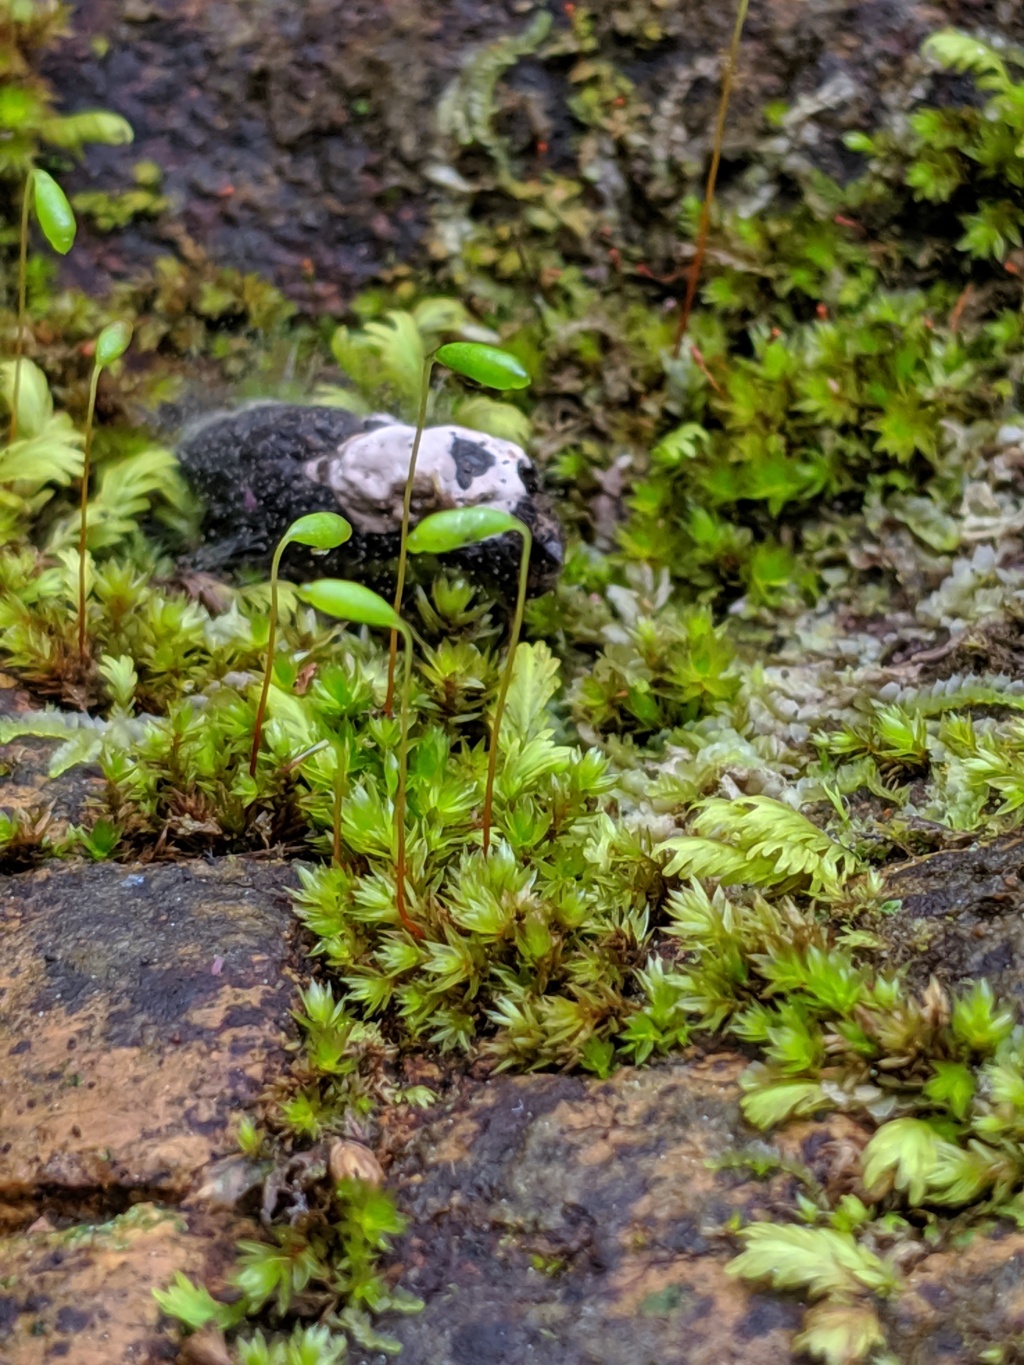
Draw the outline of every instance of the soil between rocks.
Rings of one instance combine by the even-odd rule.
[[[932,975],[948,986],[975,979],[987,978],[998,995],[1022,1000],[1024,991],[1024,838],[1007,836],[989,843],[942,851],[889,870],[886,880],[888,893],[903,904],[887,930],[889,964],[906,968],[913,983],[923,987]]]

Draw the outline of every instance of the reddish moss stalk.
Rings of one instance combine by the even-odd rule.
[[[404,632],[405,642],[405,673],[401,702],[401,729],[398,784],[394,807],[397,841],[396,870],[396,906],[403,927],[415,937],[421,939],[425,937],[425,930],[409,917],[406,904],[406,877],[407,873],[406,824],[409,714],[411,703],[412,655],[412,634],[407,627]]]
[[[411,515],[411,502],[419,450],[425,425],[431,375],[433,366],[433,353],[424,361],[417,423],[404,492],[402,521],[394,609],[400,615],[402,610],[408,553],[407,546]],[[393,716],[394,686],[397,658],[398,631],[392,631],[390,635],[387,687],[385,703],[385,715]]]
[[[92,435],[100,369],[99,365],[94,365],[90,385],[86,423],[80,501],[80,521],[78,551],[79,555],[78,628],[78,652],[80,668],[84,674],[86,666],[86,605],[87,553],[87,510],[90,474]]]
[[[267,648],[267,658],[262,687],[254,723],[253,738],[250,755],[249,774],[254,777],[256,773],[263,726],[273,670],[278,616],[278,575],[281,558],[284,550],[290,542],[285,536],[278,545],[273,558],[271,568],[271,607],[269,621]]]
[[[688,277],[686,292],[677,327],[673,351],[673,356],[678,357],[689,323],[705,255],[710,226],[710,218],[720,162],[726,122],[742,33],[750,0],[740,0],[732,37],[725,61],[712,156],[701,214],[695,253]]]
[[[523,622],[532,539],[530,532],[524,527],[522,533],[522,546],[516,610],[509,641],[507,661],[503,672],[496,703],[488,760],[488,767],[482,816],[483,850],[485,857],[489,850],[494,788],[501,722],[514,665],[515,654]]]

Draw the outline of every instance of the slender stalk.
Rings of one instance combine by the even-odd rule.
[[[329,740],[323,739],[309,746],[283,764],[280,769],[280,774],[286,776],[307,759],[327,747]]]
[[[710,224],[710,217],[721,156],[726,122],[742,33],[750,0],[739,0],[735,24],[724,67],[713,149],[699,225],[696,250],[689,274],[685,296],[677,327],[673,355],[678,357],[688,326],[706,250]]]
[[[515,654],[519,639],[524,614],[532,539],[530,532],[524,528],[522,532],[522,548],[516,609],[509,641],[507,658],[496,702],[488,759],[488,766],[482,819],[483,839],[483,850],[485,857],[489,850],[494,784],[495,780],[500,727],[514,665]]]
[[[278,574],[282,553],[290,542],[285,536],[278,545],[272,560],[271,571],[271,604],[267,648],[267,658],[263,682],[254,725],[249,768],[250,776],[255,776],[262,733],[263,724],[273,669],[276,640],[278,609]]]
[[[90,462],[95,408],[97,396],[100,366],[95,364],[91,376],[86,420],[80,502],[79,555],[78,630],[78,652],[80,666],[84,672],[86,662],[86,600],[87,536],[87,510],[90,473]]]
[[[396,905],[401,923],[414,937],[422,939],[425,935],[423,928],[410,919],[406,907],[406,827],[408,742],[409,717],[411,702],[412,656],[413,644],[411,631],[406,628],[404,632],[405,650],[405,672],[401,700],[401,728],[398,783],[394,807],[397,841],[396,872]]]
[[[20,392],[23,351],[23,336],[26,320],[27,292],[27,258],[29,215],[33,172],[31,168],[26,177],[21,218],[18,281],[18,306],[15,357],[9,441],[12,445],[18,436],[18,411]]]
[[[394,610],[401,615],[407,564],[407,544],[411,514],[411,502],[417,461],[426,419],[430,381],[434,361],[432,352],[424,361],[417,425],[412,448],[404,493],[402,522]],[[387,690],[385,702],[385,714],[390,717],[393,713],[394,685],[397,657],[397,631],[392,631],[390,636]]]
[[[340,868],[342,864],[341,818],[344,787],[340,755],[337,759],[337,767],[334,778],[333,807],[332,817],[333,823],[333,845],[332,852],[334,865]]]

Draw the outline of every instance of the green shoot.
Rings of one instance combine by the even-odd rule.
[[[101,331],[96,343],[94,357],[96,367],[100,369],[106,368],[122,357],[130,344],[132,337],[132,326],[126,322],[118,321],[109,325]]]
[[[390,630],[393,636],[402,633],[405,649],[405,671],[401,700],[401,727],[398,781],[394,809],[397,846],[396,857],[396,908],[403,927],[416,938],[424,938],[424,930],[409,917],[406,906],[406,817],[409,719],[411,703],[412,659],[413,638],[409,627],[397,612],[383,599],[363,585],[349,581],[326,579],[304,585],[298,592],[301,599],[325,614],[338,618]]]
[[[465,342],[455,342],[442,345],[436,353],[436,358],[454,372],[485,387],[500,391],[517,390],[527,387],[530,382],[529,374],[515,357],[500,349],[486,344]]]
[[[710,226],[710,218],[721,155],[726,121],[741,38],[748,8],[749,0],[739,0],[736,19],[729,49],[725,61],[712,155],[700,219],[696,247],[687,282],[687,288],[677,327],[672,355],[678,357],[690,318],[705,254]]]
[[[153,1296],[160,1310],[168,1316],[176,1318],[192,1331],[198,1331],[212,1322],[223,1329],[234,1327],[240,1316],[237,1310],[214,1299],[205,1286],[196,1286],[182,1271],[176,1271],[174,1282],[165,1290],[153,1289]]]
[[[342,804],[345,792],[345,773],[340,752],[336,756],[337,765],[334,773],[333,784],[332,813],[332,856],[334,865],[338,867],[342,866],[341,825]]]
[[[517,598],[506,662],[499,687],[490,742],[482,822],[484,855],[489,849],[494,787],[500,727],[511,676],[525,608],[527,582],[532,536],[525,524],[511,515],[494,508],[477,507],[442,511],[425,518],[410,535],[408,547],[411,553],[443,553],[502,534],[515,533],[523,537]]]
[[[272,559],[270,580],[271,586],[271,600],[265,672],[254,724],[249,768],[250,776],[255,776],[266,708],[273,671],[278,614],[278,575],[282,554],[289,544],[300,544],[320,550],[334,549],[348,541],[352,533],[351,525],[340,515],[326,511],[304,515],[293,522],[279,542]]]
[[[123,355],[131,342],[132,328],[130,324],[120,320],[105,327],[97,339],[90,385],[86,420],[80,502],[78,610],[78,653],[80,667],[84,673],[86,661],[86,620],[87,510],[90,470],[90,459],[95,410],[100,372]]]
[[[18,308],[15,350],[15,363],[9,440],[12,445],[17,437],[18,407],[25,326],[26,322],[28,233],[30,205],[34,202],[36,216],[42,230],[52,248],[61,254],[67,254],[74,242],[77,224],[71,206],[57,182],[47,172],[34,168],[27,174],[23,196],[20,233],[18,281]]]
[[[528,373],[514,357],[498,348],[486,344],[461,342],[445,344],[425,357],[421,381],[417,422],[403,498],[403,511],[394,603],[395,613],[401,613],[405,583],[412,498],[417,460],[425,425],[431,375],[435,357],[453,371],[482,385],[501,391],[526,387],[530,381]],[[385,707],[386,714],[391,715],[393,708],[394,680],[397,656],[397,633],[392,633],[389,648],[388,680]]]
[[[61,254],[68,254],[74,242],[77,228],[74,213],[63,191],[53,177],[43,170],[35,169],[32,173],[32,187],[36,216],[43,232],[52,248]]]

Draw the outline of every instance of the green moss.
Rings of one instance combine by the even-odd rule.
[[[163,174],[161,169],[155,162],[138,162],[133,169],[134,189],[111,194],[103,191],[82,192],[74,196],[73,205],[78,215],[89,219],[100,232],[111,232],[119,230],[139,219],[158,218],[171,207],[170,200],[160,192]]]
[[[430,1093],[400,1085],[393,1065],[404,1049],[437,1049],[505,1068],[580,1068],[594,1074],[678,1052],[697,1036],[723,1037],[755,1058],[743,1080],[743,1112],[760,1129],[838,1108],[872,1127],[855,1198],[806,1186],[799,1225],[741,1228],[736,1274],[814,1297],[799,1344],[827,1359],[856,1360],[880,1349],[878,1300],[898,1293],[903,1243],[944,1244],[985,1217],[1024,1218],[1024,1031],[986,982],[920,985],[893,965],[895,945],[925,947],[934,925],[909,922],[886,897],[885,865],[895,858],[1018,829],[1024,805],[1022,686],[989,639],[990,620],[1012,621],[1024,574],[1018,566],[1017,389],[1024,356],[1020,279],[1000,266],[1021,233],[1021,69],[971,40],[944,35],[928,49],[938,62],[979,75],[988,108],[918,109],[908,129],[859,141],[866,172],[846,188],[813,178],[790,210],[720,211],[690,349],[672,359],[673,319],[637,260],[601,283],[592,277],[595,217],[582,183],[546,174],[523,178],[493,116],[495,84],[512,59],[549,41],[582,61],[597,52],[596,19],[580,8],[566,30],[488,51],[452,94],[451,133],[494,159],[496,212],[469,221],[445,267],[460,300],[404,278],[363,298],[330,345],[345,374],[329,401],[409,412],[426,352],[442,333],[491,333],[538,377],[534,407],[437,397],[434,412],[537,443],[574,535],[563,584],[531,607],[502,731],[492,854],[478,847],[489,721],[502,662],[502,613],[464,580],[423,577],[405,604],[422,637],[414,669],[407,894],[422,940],[398,925],[394,866],[398,726],[381,714],[387,655],[380,642],[316,619],[286,586],[264,745],[253,776],[247,766],[266,635],[266,584],[226,585],[207,607],[169,583],[174,538],[191,513],[171,456],[130,433],[107,430],[89,508],[91,671],[77,669],[72,605],[77,559],[68,537],[82,438],[58,407],[81,400],[75,345],[116,312],[141,313],[136,346],[162,366],[200,355],[229,375],[245,370],[269,334],[327,359],[276,292],[257,278],[164,259],[146,283],[100,304],[50,292],[37,270],[34,317],[55,329],[56,408],[41,371],[28,370],[35,446],[0,450],[0,658],[36,694],[90,709],[90,719],[51,710],[0,721],[0,742],[31,734],[54,741],[53,779],[77,764],[98,763],[106,785],[80,826],[49,842],[32,815],[2,815],[0,853],[11,867],[44,855],[129,858],[159,843],[170,854],[283,847],[306,856],[295,910],[314,936],[325,979],[304,990],[297,1013],[304,1040],[293,1075],[244,1144],[251,1158],[328,1138],[383,1103],[429,1103]],[[360,1187],[301,1230],[247,1249],[239,1283],[248,1309],[289,1314],[305,1284],[332,1286],[332,1334],[375,1345],[367,1313],[389,1304],[374,1262],[397,1224],[388,1202]],[[579,79],[575,115],[582,128],[611,133],[632,116],[628,83],[596,59]],[[294,1351],[254,1336],[239,1358],[268,1362],[338,1345],[298,1327]],[[223,1310],[182,1283],[166,1305],[188,1323]],[[953,228],[927,224],[928,254],[906,226],[921,204],[943,204]],[[341,866],[328,866],[339,766],[346,775]],[[658,7],[623,10],[624,32],[657,42]],[[158,194],[153,169],[136,175],[140,194]],[[680,201],[679,221],[691,233],[694,205]]]

